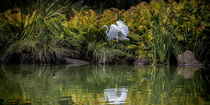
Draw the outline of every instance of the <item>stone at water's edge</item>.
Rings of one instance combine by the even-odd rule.
[[[71,64],[75,64],[82,65],[91,64],[89,62],[82,60],[69,58],[66,58],[66,63]]]
[[[204,64],[201,63],[195,58],[194,53],[188,50],[187,50],[183,53],[178,55],[177,57],[178,65],[189,66],[200,66]]]
[[[150,61],[149,60],[145,58],[141,58],[137,57],[134,62],[134,64],[133,62],[134,66],[138,66],[149,65],[150,63]]]

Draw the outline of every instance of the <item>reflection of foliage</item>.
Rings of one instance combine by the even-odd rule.
[[[125,80],[125,78],[131,80],[133,79],[131,73],[125,69],[126,68],[129,70],[130,67],[128,67],[124,66],[126,67],[123,69],[127,71],[121,72],[120,65],[119,67],[117,66],[111,67],[113,66],[108,67],[110,66],[103,66],[101,67],[95,66],[92,71],[91,75],[87,75],[87,79],[89,82],[93,82],[98,84],[96,85],[102,85],[106,86],[108,84],[112,86],[115,86],[115,84],[121,85],[125,85],[127,84],[128,86],[128,81]]]
[[[210,100],[208,100],[208,96],[209,78],[206,70],[198,70],[192,78],[185,79],[178,75],[174,68],[164,67],[142,67],[134,68],[127,66],[82,66],[78,67],[58,66],[50,66],[28,65],[15,65],[11,66],[2,66],[0,69],[0,75],[1,73],[0,82],[1,85],[0,90],[0,98],[5,100],[6,103],[10,101],[10,102],[17,103],[13,101],[20,99],[18,104],[27,103],[37,104],[44,103],[50,104],[53,103],[68,103],[81,104],[90,103],[88,104],[102,103],[101,100],[104,96],[104,89],[117,87],[124,86],[128,89],[128,96],[126,102],[133,104],[134,103],[140,105],[148,105],[153,104],[162,105],[169,104],[178,105],[182,104],[189,105],[197,105],[195,104],[203,105],[207,104]],[[6,100],[8,99],[15,99],[13,100]]]
[[[144,103],[138,103],[143,105],[146,104],[153,104],[162,105],[169,104],[178,105],[182,104],[189,105],[197,105],[197,104],[201,105],[205,105],[210,100],[205,100],[205,98],[201,95],[197,95],[201,93],[203,93],[204,95],[203,88],[205,91],[208,87],[208,83],[205,83],[205,85],[200,81],[205,82],[207,81],[205,79],[201,79],[201,77],[206,77],[206,74],[205,76],[199,73],[194,73],[200,76],[195,76],[191,78],[185,79],[176,74],[175,69],[174,67],[154,67],[156,68],[151,68],[147,70],[144,68],[138,68],[138,77],[142,78],[138,78],[139,90],[141,94],[133,97],[136,97],[140,99],[138,100],[142,100],[141,102],[144,100],[150,100],[150,101]],[[208,97],[207,93],[203,96]],[[189,68],[184,68],[187,69]],[[145,89],[145,90],[144,90],[141,89]],[[146,94],[145,91],[146,90]]]
[[[103,93],[103,89],[112,81],[114,82],[108,86],[115,86],[115,84],[121,85],[127,85],[126,76],[131,74],[130,72],[126,72],[126,73],[118,71],[119,67],[114,67],[116,73],[113,71],[103,67],[93,67],[94,70],[90,70],[92,67],[90,66],[73,67],[63,66],[54,66],[22,65],[15,65],[11,66],[1,66],[0,72],[4,75],[0,79],[0,83],[2,83],[0,90],[0,98],[7,99],[8,96],[12,99],[19,99],[20,103],[19,104],[27,102],[36,104],[41,103],[57,103],[63,100],[67,99],[71,97],[71,100],[75,103],[95,103],[94,99],[95,94]],[[97,89],[94,92],[93,89]],[[96,101],[101,101],[100,99]],[[117,74],[121,73],[121,75]],[[11,87],[13,88],[6,88]],[[128,68],[130,67],[125,67]],[[128,76],[131,77],[133,76]]]

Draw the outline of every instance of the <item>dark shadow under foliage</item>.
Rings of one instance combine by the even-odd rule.
[[[15,7],[30,8],[31,8],[32,5],[38,1],[45,2],[49,4],[55,2],[55,1],[60,5],[73,4],[79,2],[77,3],[81,3],[82,6],[84,6],[86,5],[93,9],[100,9],[115,8],[124,9],[128,9],[132,6],[134,6],[144,1],[148,2],[151,0],[1,0],[0,3],[0,12],[4,12],[6,10],[11,9]]]

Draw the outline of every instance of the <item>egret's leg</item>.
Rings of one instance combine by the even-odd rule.
[[[118,46],[118,42],[119,38],[120,37],[116,36],[116,41],[115,48],[119,47]]]
[[[110,45],[114,45],[115,41],[116,40],[112,40],[110,43],[112,44]]]

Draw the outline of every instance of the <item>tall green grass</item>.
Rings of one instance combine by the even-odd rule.
[[[7,62],[16,56],[19,56],[21,61],[27,60],[30,60],[26,62],[41,63],[54,63],[65,62],[65,57],[69,56],[74,55],[75,51],[68,50],[68,49],[64,47],[59,45],[58,43],[62,43],[63,37],[68,36],[66,33],[67,29],[63,26],[62,21],[66,18],[61,14],[63,9],[64,8],[56,9],[52,9],[54,3],[47,8],[45,7],[39,7],[31,13],[27,15],[24,15],[22,11],[18,8],[17,14],[19,21],[14,20],[13,16],[12,18],[11,16],[11,21],[6,21],[4,28],[5,27],[10,26],[9,28],[15,27],[16,28],[20,30],[11,31],[9,32],[5,32],[5,34],[12,34],[17,36],[17,38],[13,36],[11,37],[17,39],[9,39],[8,47],[7,47],[3,53],[2,58],[2,62]]]
[[[130,30],[130,36],[132,43],[130,46],[131,48],[135,49],[137,56],[142,56],[142,54],[147,56],[143,56],[152,59],[154,63],[159,63],[168,64],[172,61],[175,61],[176,55],[180,54],[186,50],[190,50],[195,52],[196,58],[199,58],[199,60],[203,61],[207,60],[206,56],[210,53],[207,47],[208,40],[207,34],[209,31],[208,27],[207,11],[208,6],[202,2],[193,0],[176,2],[175,1],[167,2],[161,0],[157,1],[153,0],[149,3],[143,2],[137,6],[125,11],[124,16],[124,21],[126,21]],[[142,52],[146,52],[148,53],[140,53]]]
[[[113,46],[111,43],[89,43],[88,46],[86,56],[91,58],[88,59],[92,59],[92,62],[107,64],[110,63],[117,64],[115,63],[119,63],[121,62],[119,61],[124,59],[124,62],[122,60],[121,63],[128,63],[130,63],[126,61],[134,59],[133,58],[133,56],[131,52],[126,49],[124,45],[115,43]]]
[[[149,34],[151,34],[153,38],[152,43],[152,49],[153,57],[153,61],[159,63],[165,63],[169,64],[171,56],[176,56],[182,52],[181,47],[176,36],[176,35],[178,28],[173,24],[177,24],[178,22],[178,16],[176,17],[172,17],[173,13],[174,13],[174,9],[170,4],[166,4],[165,2],[158,3],[154,1],[152,2],[151,3],[151,7],[153,7],[150,11],[148,15],[149,19],[148,19],[151,24],[150,25],[150,30]]]

